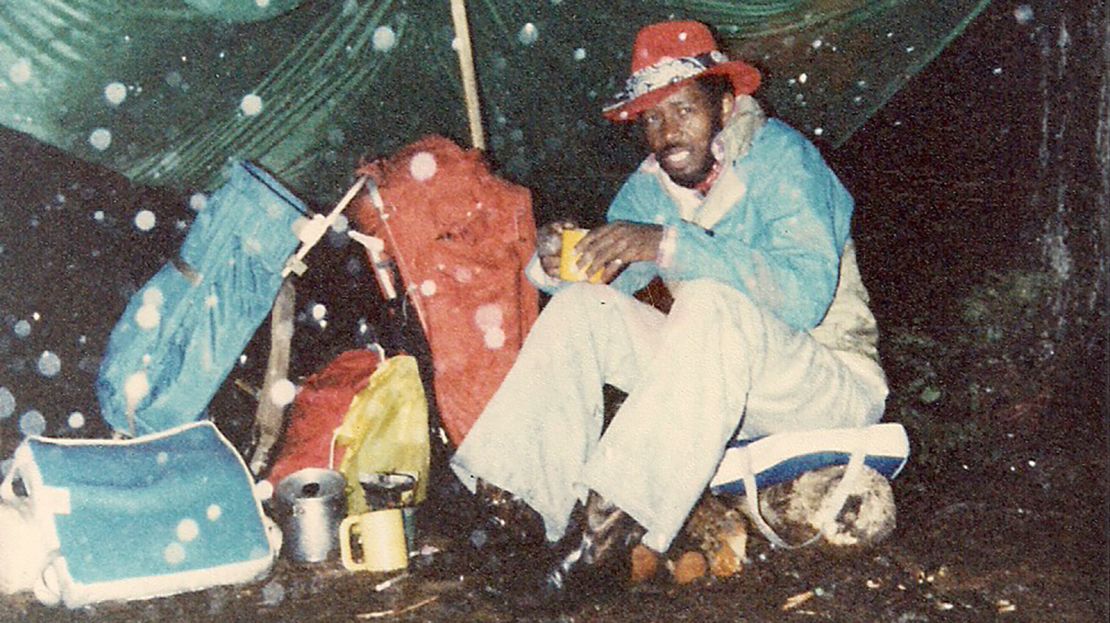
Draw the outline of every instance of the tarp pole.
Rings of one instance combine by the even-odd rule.
[[[472,147],[481,150],[485,150],[484,134],[481,121],[479,97],[470,36],[465,4],[465,0],[451,0],[451,5],[462,79],[470,128]]]

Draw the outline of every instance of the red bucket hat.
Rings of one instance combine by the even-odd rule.
[[[615,101],[603,108],[604,116],[613,121],[632,121],[645,111],[664,99],[688,81],[698,76],[725,75],[730,79],[735,95],[752,94],[760,85],[760,75],[757,69],[741,61],[730,61],[724,53],[720,52],[710,30],[704,24],[692,21],[658,23],[642,28],[635,39],[632,58],[631,73],[623,90],[615,96]]]

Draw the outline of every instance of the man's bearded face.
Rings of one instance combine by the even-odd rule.
[[[715,163],[710,148],[711,142],[722,127],[722,111],[713,105],[700,86],[691,81],[653,107],[642,113],[640,119],[648,146],[656,157],[660,165],[675,183],[688,187],[694,187],[705,179]]]

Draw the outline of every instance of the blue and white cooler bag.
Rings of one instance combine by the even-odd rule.
[[[203,421],[131,440],[80,440],[28,437],[15,452],[12,467],[0,488],[5,504],[29,509],[27,515],[44,541],[45,560],[33,591],[41,602],[53,604],[60,602],[71,608],[102,601],[141,599],[260,579],[268,574],[280,548],[281,533],[264,514],[250,474],[239,454],[211,422]]]

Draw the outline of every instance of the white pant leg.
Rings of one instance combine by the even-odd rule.
[[[604,422],[602,384],[609,383],[628,391],[635,386],[639,371],[654,356],[664,317],[659,311],[609,287],[577,283],[557,293],[545,307],[530,332],[513,367],[452,458],[452,467],[461,480],[473,491],[476,477],[518,495],[544,518],[547,538],[555,540],[562,536],[575,503],[586,496],[580,472],[595,449]]]
[[[633,516],[648,532],[643,542],[657,551],[665,551],[716,470],[726,443],[738,434],[748,436],[790,430],[862,425],[879,419],[885,392],[859,381],[833,353],[804,333],[795,331],[737,291],[716,282],[701,280],[684,283],[661,329],[656,356],[652,358],[582,471],[582,482]]]

